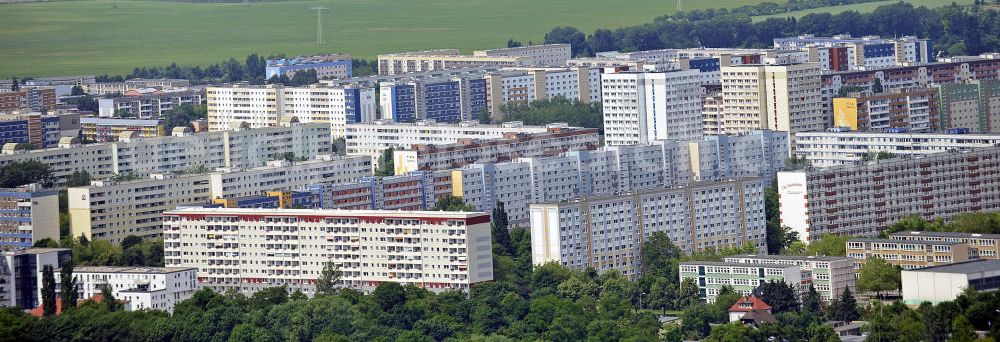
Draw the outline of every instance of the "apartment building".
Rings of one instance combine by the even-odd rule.
[[[169,90],[145,89],[141,91],[133,90],[122,92],[122,96],[97,99],[99,107],[98,116],[104,118],[121,117],[125,116],[138,119],[157,119],[162,118],[164,114],[184,104],[201,105],[205,98],[204,92],[200,90],[191,90],[186,89]]]
[[[751,294],[761,285],[768,282],[784,282],[801,293],[804,279],[799,266],[782,264],[743,263],[696,261],[680,262],[679,280],[682,282],[688,279],[692,280],[699,286],[699,297],[710,303],[714,302],[722,286],[728,286],[734,289],[736,293],[746,296]]]
[[[836,35],[831,37],[817,37],[810,34],[793,37],[774,38],[774,47],[778,49],[784,49],[810,47],[832,48],[837,47],[843,48],[843,52],[831,54],[831,64],[847,64],[855,67],[850,70],[872,70],[895,66],[901,66],[925,64],[933,61],[934,52],[930,39],[908,36],[893,38],[884,38],[876,36],[853,37],[849,34]],[[844,55],[837,59],[837,55]]]
[[[725,133],[730,134],[741,133],[749,130],[764,129],[788,132],[792,134],[811,131],[820,131],[826,128],[827,122],[820,109],[820,70],[818,65],[814,63],[780,65],[751,65],[723,67],[721,71],[723,110],[725,121]]]
[[[387,120],[378,120],[373,122],[348,124],[346,128],[346,140],[347,155],[368,155],[377,160],[387,148],[402,149],[407,149],[417,145],[436,145],[453,144],[463,139],[495,139],[500,138],[509,133],[525,133],[529,134],[546,132],[550,127],[565,127],[564,124],[555,123],[544,126],[526,126],[520,121],[508,122],[494,125],[480,124],[475,121],[468,121],[452,124],[423,120],[412,123],[397,123]]]
[[[0,91],[0,114],[7,113],[36,112],[47,112],[55,109],[56,103],[56,96],[54,88],[42,87],[26,87],[16,91]]]
[[[241,208],[319,208],[318,201],[314,201],[314,192],[297,190],[296,191],[286,190],[281,191],[268,191],[261,195],[245,196],[241,197],[219,198],[213,199],[211,203],[203,206],[204,207]]]
[[[856,293],[855,282],[854,259],[847,257],[814,256],[764,255],[751,254],[726,257],[723,261],[728,263],[792,265],[798,266],[804,280],[807,284],[803,286],[807,289],[810,284],[814,287],[822,300],[829,303],[841,296],[845,289],[850,289],[852,293]]]
[[[38,307],[41,303],[42,271],[45,266],[51,266],[57,271],[64,265],[72,262],[72,250],[63,248],[28,248],[6,252],[0,252],[0,307],[15,307],[25,311]]]
[[[38,184],[29,184],[16,188],[0,188],[0,250],[18,249],[32,247],[36,242],[48,238],[58,242],[60,237],[59,220],[58,189],[46,189]]]
[[[951,129],[950,133],[870,132],[839,131],[829,130],[825,132],[805,132],[796,134],[796,150],[799,155],[805,157],[813,167],[825,167],[860,164],[867,156],[869,160],[874,153],[885,152],[897,156],[913,156],[1000,146],[1000,134],[968,134],[966,130]]]
[[[428,210],[434,207],[440,198],[451,193],[451,171],[440,171],[428,172],[418,171],[403,175],[380,177],[363,177],[359,179],[345,182],[316,184],[308,185],[305,189],[313,194],[314,206],[324,209],[368,210],[406,210],[411,211]]]
[[[881,258],[890,264],[899,266],[904,269],[908,270],[968,261],[969,251],[968,245],[964,243],[943,241],[938,242],[924,241],[912,241],[893,239],[860,238],[848,240],[846,244],[847,256],[854,259],[855,272],[859,273],[867,259],[874,257]]]
[[[198,287],[208,287],[220,292],[232,289],[249,294],[268,287],[288,286],[290,290],[300,290],[309,295],[314,294],[316,281],[326,263],[331,262],[343,272],[338,286],[368,292],[385,282],[413,285],[435,292],[457,289],[464,291],[478,283],[493,280],[491,245],[490,216],[486,213],[427,211],[407,211],[187,208],[164,213],[165,247],[165,262],[168,267],[197,267]]]
[[[572,58],[571,44],[543,44],[541,45],[534,45],[493,49],[474,51],[472,56],[493,57],[529,57],[535,66],[563,66],[568,59]]]
[[[624,72],[603,74],[601,82],[605,138],[605,144],[609,146],[644,144],[652,141],[669,139],[686,140],[699,138],[702,134],[701,93],[698,69],[666,72]]]
[[[310,70],[316,72],[317,79],[348,79],[352,77],[353,68],[351,56],[346,54],[322,54],[324,55],[302,56],[290,58],[270,59],[266,60],[265,75],[266,80],[276,76],[285,76],[291,79],[298,72]]]
[[[921,65],[892,67],[876,70],[837,72],[821,75],[822,88],[821,93],[822,114],[832,120],[833,112],[832,100],[843,86],[853,86],[870,91],[878,79],[884,90],[915,88],[926,88],[938,85],[961,83],[970,80],[993,80],[998,79],[1000,68],[1000,60],[995,56],[985,55],[979,57],[957,60],[952,62],[932,63]]]
[[[725,119],[723,98],[720,90],[718,91],[705,93],[702,97],[702,109],[703,131],[703,135],[725,135]]]
[[[144,267],[86,266],[88,267],[73,267],[73,275],[77,283],[78,298],[85,299],[91,298],[101,293],[105,287],[110,289],[115,299],[123,301],[125,310],[129,311],[142,310],[160,310],[172,313],[176,304],[192,297],[197,288],[196,268],[164,267]],[[60,269],[56,269],[55,276],[59,280],[61,275]]]
[[[494,162],[510,160],[516,158],[555,155],[566,151],[595,149],[599,143],[597,129],[587,128],[549,128],[546,133],[524,134],[507,133],[502,139],[483,140],[479,139],[461,139],[457,144],[439,145],[419,145],[410,149],[394,151],[394,160],[395,174],[399,175],[418,170],[438,170],[451,169],[478,162]]]
[[[919,132],[937,131],[941,129],[940,123],[938,101],[938,93],[936,89],[914,88],[916,89],[892,89],[886,92],[877,94],[869,92],[855,93],[847,97],[833,99],[833,127],[844,127],[857,131],[882,131],[896,129],[904,129],[908,131]]]
[[[58,184],[62,184],[73,172],[86,171],[95,179],[103,179],[118,174],[142,174],[170,172],[202,167],[209,169],[220,167],[253,168],[265,165],[269,161],[281,159],[290,154],[299,157],[311,158],[318,155],[331,153],[331,147],[329,126],[324,124],[304,124],[294,123],[277,127],[196,133],[174,131],[172,136],[152,138],[128,138],[117,142],[81,145],[70,138],[61,139],[59,147],[26,151],[4,150],[0,157],[0,165],[34,159],[49,165]]]
[[[601,78],[602,72],[601,68],[578,67],[568,68],[506,68],[500,71],[489,73],[484,76],[487,96],[487,109],[494,118],[499,118],[503,106],[509,104],[528,104],[534,101],[556,98],[560,98],[579,101],[585,103],[595,103],[601,101]]]
[[[375,89],[370,86],[355,84],[341,84],[334,86],[285,87],[272,85],[262,86],[253,86],[238,84],[220,87],[210,87],[206,89],[208,125],[210,131],[228,130],[237,127],[259,128],[277,126],[286,122],[323,123],[329,126],[331,137],[336,138],[343,137],[346,124],[350,123],[375,121],[377,115]]]
[[[1000,148],[985,148],[961,153],[943,153],[910,157],[898,157],[860,165],[782,172],[778,172],[778,189],[782,223],[797,231],[805,241],[816,239],[825,233],[872,237],[907,216],[918,215],[926,219],[949,219],[961,213],[997,211],[1000,206],[996,188],[990,185],[1000,181]]]
[[[764,248],[766,231],[764,213],[763,186],[758,179],[750,179],[695,183],[675,188],[655,188],[626,193],[592,197],[560,202],[532,204],[530,210],[532,240],[532,262],[537,265],[553,261],[577,269],[590,267],[602,273],[614,268],[631,277],[637,277],[640,271],[639,257],[644,240],[653,232],[664,232],[679,248],[689,253],[703,250],[710,247],[717,248],[738,246],[750,244],[760,249]]]
[[[82,140],[86,143],[103,142],[113,142],[118,141],[119,137],[125,132],[131,138],[146,138],[166,136],[165,127],[162,120],[158,119],[129,119],[107,118],[80,118]]]
[[[959,242],[967,244],[969,254],[968,260],[985,259],[1000,259],[1000,234],[986,234],[972,233],[950,232],[915,231],[903,231],[888,234],[890,239],[907,241],[928,242]]]
[[[62,135],[61,115],[21,114],[0,114],[0,146],[10,143],[19,144],[30,144],[37,148],[42,148],[56,146]]]
[[[965,128],[978,132],[991,132],[1000,130],[1000,80],[970,80],[957,84],[945,84],[937,87],[939,97],[938,101],[940,106],[940,127],[945,128]]]
[[[145,79],[137,78],[123,81],[124,82],[84,82],[82,86],[85,93],[92,95],[101,95],[117,93],[123,94],[131,90],[149,88],[164,90],[171,90],[175,89],[186,88],[190,86],[190,82],[185,79]]]
[[[462,55],[458,49],[440,49],[423,51],[383,54],[378,55],[378,69],[379,75],[394,75],[452,69],[478,67],[527,67],[536,65],[533,56],[490,56]],[[554,47],[556,51],[562,47]],[[533,53],[541,53],[537,51]]]
[[[366,157],[331,157],[325,156],[316,160],[291,163],[284,161],[276,161],[267,166],[247,170],[223,168],[216,172],[193,174],[153,174],[150,179],[120,182],[112,181],[95,181],[89,186],[68,188],[69,202],[70,226],[73,236],[85,235],[92,239],[119,242],[129,235],[156,237],[162,234],[161,214],[176,207],[209,203],[216,199],[235,198],[256,195],[268,191],[291,189],[322,182],[341,182],[367,176],[371,169]]]

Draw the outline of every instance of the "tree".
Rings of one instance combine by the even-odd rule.
[[[876,256],[866,258],[856,284],[858,291],[865,292],[875,292],[877,298],[881,298],[882,292],[899,290],[901,287],[901,271],[896,267],[890,264],[883,259]]]
[[[13,162],[0,167],[0,188],[12,188],[33,183],[38,183],[45,187],[52,187],[55,183],[55,178],[52,176],[50,167],[48,165],[33,159],[19,162]]]
[[[880,78],[875,78],[871,91],[876,94],[880,94],[884,91],[882,83]]]
[[[20,86],[18,78],[12,78],[12,82],[10,88],[11,91],[18,91],[20,90]]]
[[[763,284],[758,287],[759,296],[763,301],[771,306],[774,313],[778,313],[792,311],[798,311],[800,304],[796,293],[798,292],[792,286],[782,281],[777,281],[773,280]]]
[[[820,314],[822,313],[822,308],[820,298],[814,286],[810,284],[808,292],[802,297],[802,311],[811,313]],[[844,289],[849,291],[847,288]]]
[[[439,211],[461,211],[470,212],[476,210],[474,206],[469,205],[465,204],[462,198],[450,195],[445,195],[437,200],[434,207],[430,210]]]
[[[207,107],[205,106],[188,103],[184,103],[179,106],[164,113],[163,118],[165,130],[167,134],[170,134],[175,127],[191,127],[191,122],[194,121],[207,118]]]
[[[336,293],[336,287],[338,284],[342,275],[341,270],[331,261],[327,261],[324,265],[323,269],[316,283],[316,290],[317,294],[332,294]]]
[[[117,300],[114,296],[112,291],[109,285],[104,285],[101,289],[102,298],[102,302],[104,306],[107,311],[112,312],[118,311],[119,307],[119,304]]]
[[[65,311],[75,308],[78,300],[77,283],[75,278],[73,275],[73,266],[72,262],[66,262],[62,267],[60,274],[60,287],[62,310]]]
[[[678,279],[679,260],[681,256],[681,251],[670,239],[664,232],[653,232],[643,244],[641,252],[641,264],[643,274],[650,274],[656,276],[662,276],[669,280]]]
[[[74,85],[71,89],[71,96],[77,96],[84,95],[85,93],[82,87],[78,85]]]
[[[571,44],[571,51],[573,56],[579,56],[588,54],[590,49],[587,44],[585,35],[577,29],[573,27],[565,26],[567,27],[556,27],[544,36],[544,44]]]
[[[852,294],[849,288],[845,288],[840,297],[833,302],[830,309],[831,319],[846,322],[851,322],[861,317],[858,309],[856,300]]]
[[[859,86],[849,85],[844,85],[839,88],[836,96],[840,98],[847,97],[852,93],[856,92],[860,92],[864,90],[863,88]]]
[[[405,305],[407,300],[405,289],[400,284],[392,282],[385,282],[378,285],[372,293],[372,298],[377,305],[384,311],[389,311],[396,307]]]
[[[739,322],[735,322],[731,323],[723,324],[712,329],[710,334],[704,341],[721,342],[755,341],[767,341],[758,331],[747,325],[745,325]]]
[[[954,319],[952,323],[952,333],[948,340],[950,342],[969,342],[977,340],[978,338],[972,325],[964,315],[960,315]]]
[[[597,128],[603,132],[603,116],[600,102],[592,103],[584,103],[575,99],[572,100],[559,96],[542,100],[534,101],[528,104],[506,104],[501,107],[501,113],[494,113],[494,116],[499,117],[506,121],[520,121],[528,125],[543,125],[558,122],[565,122],[571,126],[593,128]]]
[[[491,124],[492,120],[490,113],[488,108],[484,106],[484,107],[481,108],[477,114],[477,119],[480,124]]]
[[[516,253],[514,247],[511,241],[508,216],[503,202],[497,201],[492,211],[491,218],[491,231],[494,247],[494,254],[513,256]]]
[[[394,167],[394,161],[393,157],[394,153],[394,147],[390,147],[383,151],[382,155],[379,159],[379,164],[377,169],[375,172],[375,176],[390,176],[395,174]]]
[[[50,316],[56,314],[56,284],[54,276],[54,268],[50,265],[44,265],[42,271],[42,286],[41,293],[43,313],[46,316]]]
[[[679,287],[674,308],[679,309],[685,309],[696,304],[702,303],[698,286],[694,279],[688,278],[682,281]]]
[[[507,47],[510,48],[520,47],[524,45],[521,42],[513,40],[514,39],[509,39],[507,43]]]
[[[91,177],[88,172],[84,170],[85,171],[75,171],[68,177],[64,186],[68,187],[89,186],[91,182]]]

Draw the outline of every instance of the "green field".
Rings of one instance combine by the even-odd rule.
[[[930,8],[940,7],[956,3],[960,5],[971,5],[975,0],[889,0],[887,1],[881,1],[857,4],[827,7],[807,10],[797,11],[776,15],[758,16],[752,17],[753,21],[761,21],[771,17],[794,17],[799,18],[808,14],[826,12],[834,14],[846,11],[871,12],[879,6],[893,4],[901,1],[910,3],[916,6],[922,6]]]
[[[478,49],[505,46],[507,39],[539,42],[553,26],[571,25],[588,33],[597,28],[614,28],[642,23],[675,10],[675,2],[671,0],[631,0],[627,2],[603,0],[339,0],[264,2],[249,5],[136,1],[85,0],[81,1],[4,4],[0,8],[0,78],[29,75],[38,76],[78,74],[127,73],[135,66],[163,66],[173,62],[183,65],[207,65],[233,56],[241,60],[249,53],[294,55],[322,52],[342,52],[369,59],[379,53],[438,48]],[[688,1],[684,5],[686,10],[726,6],[733,7],[765,0]],[[331,7],[324,15],[325,46],[315,45],[316,13],[309,8],[318,5]]]

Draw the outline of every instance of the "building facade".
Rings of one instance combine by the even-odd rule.
[[[0,189],[0,250],[27,248],[32,246],[37,242],[47,238],[57,242],[60,238],[59,225],[58,189],[45,189],[37,184],[30,184],[17,188]]]
[[[942,241],[937,242],[923,241],[912,241],[892,239],[871,239],[859,238],[847,240],[846,247],[847,256],[855,260],[854,265],[855,269],[859,274],[867,259],[875,257],[881,258],[890,264],[898,266],[905,270],[909,270],[968,261],[969,249],[966,243]]]
[[[857,131],[880,131],[904,129],[908,131],[919,132],[928,132],[940,130],[938,99],[938,92],[935,88],[925,89],[895,89],[878,94],[867,92],[850,94],[854,96],[833,99],[833,126],[846,128]]]
[[[615,195],[597,196],[553,203],[532,204],[530,208],[530,220],[532,236],[532,260],[535,265],[553,262],[580,269],[590,267],[602,273],[615,268],[630,277],[637,277],[640,271],[639,257],[644,240],[653,232],[664,232],[679,248],[690,253],[710,248],[735,247],[750,244],[760,249],[764,248],[766,232],[763,205],[763,188],[758,179],[752,179],[698,183],[676,188],[657,188]]]
[[[796,265],[808,283],[814,287],[822,300],[829,303],[841,296],[845,289],[849,289],[853,293],[857,293],[855,286],[855,276],[854,259],[847,257],[812,256],[762,255],[739,255],[724,258],[724,261],[728,263],[759,264]]]
[[[986,234],[972,233],[950,232],[915,231],[901,231],[888,234],[890,239],[907,241],[930,242],[959,242],[967,244],[969,254],[968,260],[983,259],[1000,259],[1000,234]]]
[[[189,104],[197,106],[202,104],[204,100],[204,92],[199,90],[178,89],[165,91],[159,90],[148,92],[123,92],[123,96],[97,99],[99,107],[98,116],[102,118],[108,118],[124,116],[139,119],[161,119],[165,113],[184,104]]]
[[[127,311],[142,310],[160,310],[172,313],[175,305],[180,302],[191,298],[197,288],[195,268],[131,267],[96,266],[74,267],[73,275],[77,283],[78,298],[88,299],[100,294],[105,287],[109,288],[115,299],[123,301]],[[61,274],[58,268],[55,273],[56,279],[60,279]]]
[[[98,118],[81,118],[81,135],[85,143],[102,142],[113,142],[118,140],[122,133],[128,133],[130,137],[135,137],[146,138],[164,136],[166,135],[165,128],[162,120],[156,119],[120,119]]]
[[[571,44],[543,44],[541,45],[534,45],[493,49],[474,51],[472,56],[499,57],[530,57],[532,65],[539,66],[563,66],[568,59],[572,58]]]
[[[291,78],[298,72],[309,70],[315,71],[318,79],[347,79],[352,77],[352,59],[350,55],[338,54],[324,54],[326,55],[300,56],[291,58],[271,59],[266,60],[265,75],[266,80],[276,76],[284,76]]]
[[[55,270],[61,269],[63,265],[72,262],[72,250],[63,248],[29,248],[8,252],[0,252],[0,288],[7,292],[0,292],[0,307],[14,307],[24,310],[33,309],[41,305],[42,273],[44,266],[51,266]]]
[[[4,91],[0,92],[0,114],[7,113],[38,112],[44,112],[54,110],[56,105],[56,98],[55,89],[44,87],[36,88],[25,88],[15,91]]]
[[[965,128],[977,132],[992,132],[1000,130],[1000,80],[987,80],[971,80],[957,84],[944,84],[937,87],[939,97],[940,113],[939,121],[942,128]]]
[[[798,265],[774,264],[712,262],[690,261],[692,262],[680,262],[679,280],[682,282],[689,279],[694,281],[699,286],[699,297],[710,303],[714,302],[721,288],[725,286],[731,287],[737,293],[745,296],[751,294],[761,285],[768,282],[783,282],[800,292],[803,284],[803,276]]]
[[[873,237],[897,221],[912,215],[919,215],[926,219],[949,219],[961,213],[982,211],[987,212],[1000,210],[999,189],[988,185],[1000,181],[1000,148],[985,148],[961,153],[945,153],[908,157],[899,157],[858,165],[778,173],[778,189],[782,223],[797,231],[805,241],[819,238],[824,233]]]
[[[969,134],[959,130],[950,130],[951,133],[867,132],[840,131],[806,132],[796,134],[796,150],[799,155],[806,158],[813,167],[826,167],[858,164],[880,152],[889,153],[894,156],[912,156],[991,147],[1000,145],[1000,134]]]
[[[421,287],[436,292],[456,289],[467,291],[475,284],[493,279],[489,214],[459,212],[264,209],[208,209],[190,208],[164,213],[165,247],[165,262],[168,267],[196,267],[198,285],[220,291],[232,289],[248,293],[275,286],[284,286],[314,295],[316,281],[326,263],[332,263],[343,272],[338,286],[369,292],[383,282],[393,282]]]
[[[820,131],[826,128],[827,120],[822,113],[820,99],[820,67],[814,63],[781,65],[751,65],[723,67],[721,73],[722,95],[726,134],[736,134],[750,130],[765,129],[795,133],[813,131]]]
[[[43,148],[56,146],[62,135],[61,115],[22,114],[14,115],[10,115],[0,114],[0,146],[10,143],[19,144],[30,144],[37,148]]]
[[[972,261],[912,270],[903,270],[901,276],[903,302],[909,305],[919,305],[925,302],[935,304],[947,301],[953,301],[967,289],[978,292],[996,291],[1000,286],[1000,260],[977,260]]]
[[[666,72],[634,72],[604,73],[601,81],[603,112],[606,145],[611,146],[642,144],[664,139],[689,140],[701,137],[703,124],[701,109],[701,89],[698,69]]]
[[[257,128],[278,126],[284,123],[295,121],[306,123],[322,123],[328,125],[332,139],[343,137],[346,124],[350,123],[375,121],[377,114],[375,92],[373,87],[354,84],[341,84],[334,86],[287,87],[279,86],[250,86],[238,84],[224,87],[210,87],[206,89],[208,125],[210,131],[228,130],[237,127]]]

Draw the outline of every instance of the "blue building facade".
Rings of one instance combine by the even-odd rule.
[[[60,138],[60,124],[59,117],[54,115],[47,116],[35,115],[25,115],[16,117],[10,120],[0,121],[0,146],[7,143],[30,143],[34,144],[39,148],[53,147],[57,145]]]
[[[457,122],[462,120],[462,104],[460,88],[460,81],[456,80],[449,80],[430,83],[425,83],[424,88],[423,101],[425,108],[425,118],[434,120],[438,122]]]
[[[465,120],[476,120],[479,113],[486,108],[487,90],[485,78],[480,78],[476,79],[465,80],[468,86],[469,102],[469,117]]]
[[[389,97],[391,108],[389,115],[392,121],[397,122],[413,122],[417,119],[416,106],[416,84],[397,84],[391,86],[388,90],[390,93]]]

